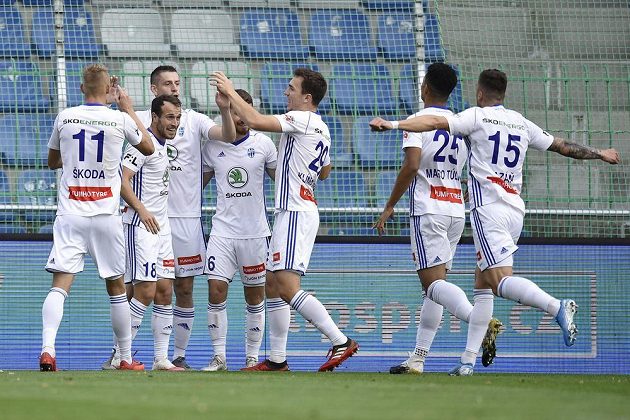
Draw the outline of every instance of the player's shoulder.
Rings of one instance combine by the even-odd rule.
[[[453,112],[449,109],[445,107],[430,106],[423,109],[407,117],[409,119],[419,116],[427,115],[436,116],[448,116],[453,115]]]

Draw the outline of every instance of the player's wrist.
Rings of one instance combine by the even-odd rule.
[[[399,127],[399,121],[390,120],[389,122],[392,126],[393,131],[394,130],[397,130]]]

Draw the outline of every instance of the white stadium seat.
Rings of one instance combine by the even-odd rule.
[[[231,15],[225,11],[215,10],[177,10],[172,14],[171,33],[171,41],[175,46],[178,57],[208,57],[235,58],[239,57],[240,45],[235,41],[234,27]]]
[[[106,45],[109,56],[114,57],[168,57],[170,53],[170,45],[164,42],[164,37],[162,19],[158,11],[151,9],[109,9],[102,13],[101,26],[102,42]]]

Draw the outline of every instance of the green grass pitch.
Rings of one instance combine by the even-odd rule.
[[[117,372],[71,371],[48,373],[28,371],[0,372],[0,419],[168,419],[181,420],[198,418],[215,419],[437,419],[630,419],[630,377],[606,375],[554,375],[482,374],[471,377],[449,377],[445,374],[399,375],[368,373],[255,373],[231,372],[213,373],[191,372]]]

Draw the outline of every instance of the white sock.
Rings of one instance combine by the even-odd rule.
[[[63,316],[65,299],[67,298],[67,293],[62,288],[53,287],[49,291],[47,296],[42,306],[42,323],[43,327],[42,332],[42,353],[47,352],[54,358],[56,354],[55,349],[55,342],[57,333]]]
[[[560,300],[549,295],[533,282],[523,277],[507,276],[500,281],[497,290],[497,295],[504,298],[532,307],[540,309],[550,314],[555,317],[558,313],[560,309]]]
[[[194,318],[194,308],[186,308],[174,306],[173,311],[174,345],[174,359],[178,357],[185,357],[185,352],[189,342],[192,330]]]
[[[427,290],[427,295],[430,299],[446,308],[449,312],[462,321],[468,322],[470,314],[473,308],[464,291],[459,287],[452,283],[440,279],[432,283]]]
[[[421,357],[423,361],[428,354],[430,348],[439,327],[443,312],[443,308],[444,307],[425,296],[422,305],[420,315],[420,321],[417,329],[416,344],[414,354]]]
[[[228,328],[227,307],[226,301],[218,304],[208,303],[207,309],[208,329],[213,347],[215,356],[220,355],[225,358],[226,352],[226,340]]]
[[[158,361],[168,357],[168,349],[170,337],[172,332],[173,314],[173,310],[172,305],[158,305],[154,303],[151,322],[154,341],[154,360]]]
[[[246,357],[253,357],[258,359],[259,351],[261,346],[265,324],[265,305],[264,301],[256,305],[246,305]]]
[[[474,289],[474,305],[469,320],[466,349],[461,358],[461,363],[475,364],[477,356],[488,327],[489,322],[492,317],[493,309],[493,302],[494,296],[491,289]]]
[[[114,296],[110,296],[110,310],[112,326],[120,351],[120,355],[121,361],[132,362],[131,351],[131,340],[132,342],[130,307],[125,294]]]
[[[129,303],[131,319],[131,325],[132,341],[134,340],[138,332],[140,327],[147,307],[143,303],[139,301],[134,298],[133,297]]]
[[[303,316],[307,320],[313,324],[323,334],[331,340],[333,346],[340,345],[346,343],[347,338],[339,329],[334,322],[321,302],[311,295],[300,289],[294,296],[290,303],[291,307]]]
[[[268,298],[266,304],[268,313],[267,314],[269,330],[270,350],[269,360],[276,363],[281,363],[286,361],[286,350],[287,340],[290,322],[290,306],[280,298]]]

